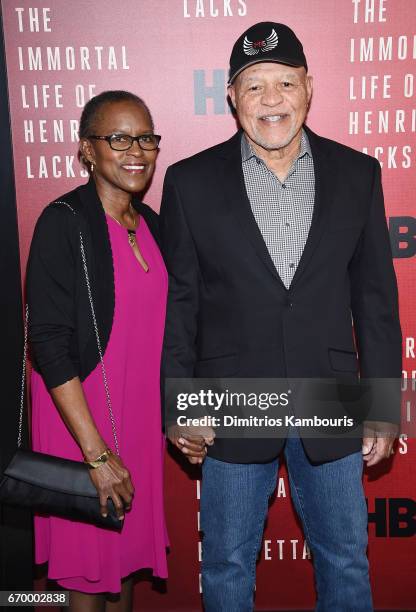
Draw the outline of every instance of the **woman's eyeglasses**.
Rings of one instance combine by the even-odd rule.
[[[105,136],[89,135],[88,138],[99,140],[105,140],[113,150],[120,151],[125,151],[129,149],[133,146],[134,141],[136,141],[141,149],[149,151],[156,150],[158,147],[161,139],[161,135],[151,134],[143,134],[135,137],[125,134],[110,134],[112,135]]]

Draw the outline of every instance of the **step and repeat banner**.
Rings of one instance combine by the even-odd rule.
[[[414,0],[143,0],[125,0],[119,5],[111,0],[25,0],[2,0],[12,129],[22,271],[24,267],[35,222],[45,204],[88,178],[77,161],[77,129],[82,107],[90,97],[106,89],[127,89],[141,96],[149,106],[162,140],[155,176],[145,201],[158,211],[164,174],[167,165],[230,137],[237,127],[226,102],[227,67],[232,44],[245,29],[259,21],[278,21],[293,28],[303,43],[315,87],[308,123],[313,130],[378,158],[382,166],[386,207],[400,293],[400,303],[404,340],[404,376],[410,386],[416,375],[416,307],[415,294],[416,216],[415,212],[416,174],[416,13]],[[368,500],[371,574],[376,608],[410,610],[416,608],[416,449],[415,440],[401,435],[392,461],[365,473],[365,487]],[[166,461],[166,507],[171,545],[169,560],[170,577],[166,586],[143,580],[135,590],[139,610],[198,610],[201,606],[200,593],[199,472],[168,453]],[[287,476],[283,465],[265,531],[257,572],[256,605],[257,609],[311,609],[314,603],[313,571],[309,551],[293,510]],[[406,407],[408,419],[416,417],[411,400]]]

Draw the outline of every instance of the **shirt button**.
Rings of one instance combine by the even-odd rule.
[[[290,263],[289,266],[289,268],[294,268],[295,266],[295,264],[294,263]]]
[[[285,189],[286,189],[286,184],[282,184],[282,188]]]
[[[289,228],[290,226],[290,224],[286,222],[285,225],[286,228]]]
[[[288,298],[286,301],[286,307],[288,308],[292,308],[293,306],[293,302]]]

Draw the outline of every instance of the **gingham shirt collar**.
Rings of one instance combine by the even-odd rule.
[[[247,161],[253,157],[255,157],[261,161],[262,161],[257,155],[243,132],[241,142],[241,148],[242,162]],[[312,158],[312,154],[310,146],[309,140],[304,129],[302,129],[302,134],[301,139],[300,150],[298,155],[293,164],[294,165],[296,164],[297,160],[307,154]]]

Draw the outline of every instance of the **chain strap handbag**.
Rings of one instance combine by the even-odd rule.
[[[89,475],[90,468],[86,463],[66,459],[21,448],[24,405],[29,312],[27,304],[25,314],[24,344],[20,398],[20,408],[18,432],[17,451],[5,471],[0,486],[0,503],[28,508],[37,513],[62,517],[73,520],[90,523],[100,527],[121,530],[124,522],[119,519],[112,498],[107,499],[108,511],[106,518],[101,515],[98,493]],[[84,247],[82,232],[79,230],[80,247],[83,267],[100,361],[108,408],[116,452],[119,456],[119,447],[106,373],[92,295]],[[64,204],[75,214],[73,209],[67,202],[57,201],[56,204]]]

